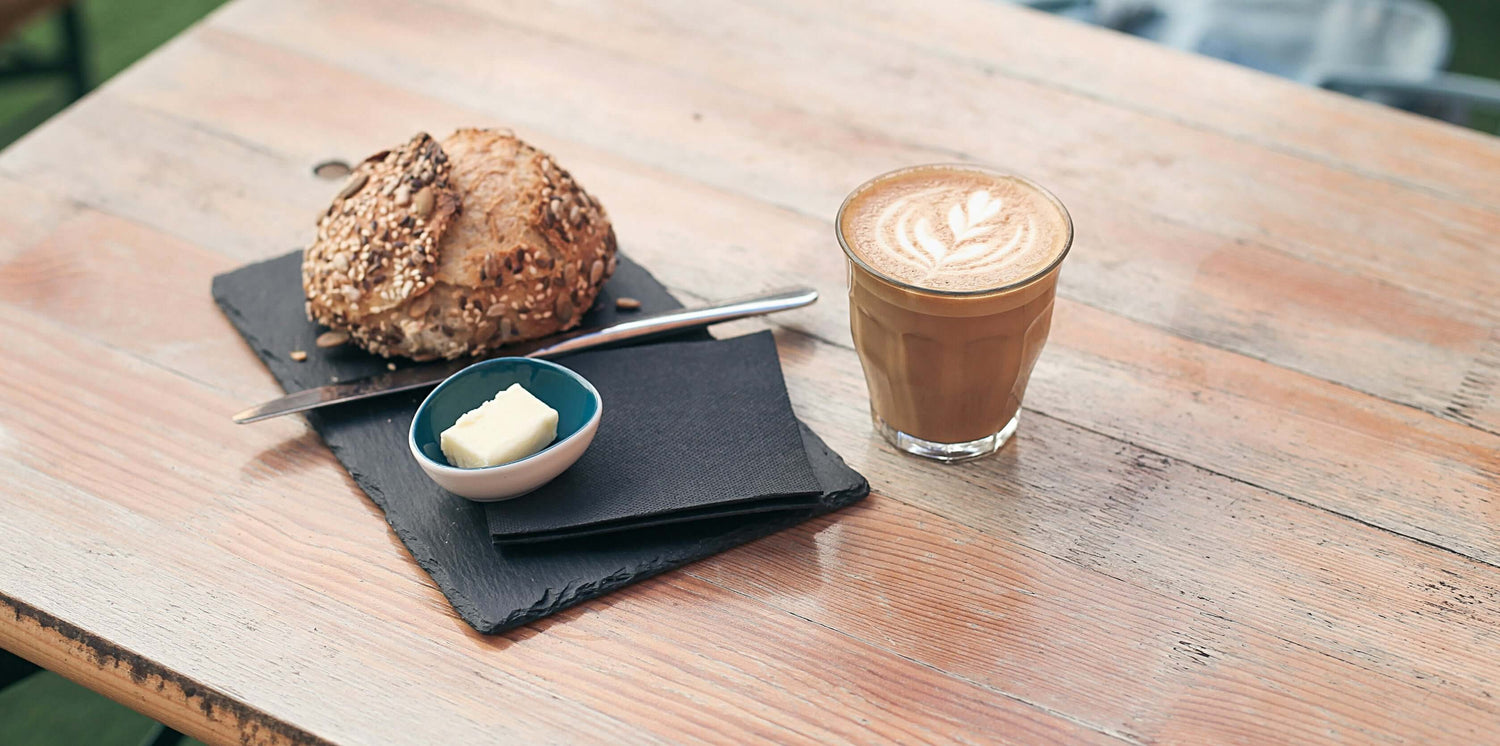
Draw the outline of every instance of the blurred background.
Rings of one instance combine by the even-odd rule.
[[[1497,0],[1121,0],[1013,0],[1022,5],[1137,36],[1167,46],[1232,62],[1309,85],[1349,94],[1487,132],[1500,133],[1500,4]]]
[[[1343,92],[1495,134],[1500,132],[1500,0],[989,0],[1014,3],[1145,38],[1158,43],[1222,59],[1308,84]],[[221,4],[223,0],[0,0],[0,129],[0,147],[8,145],[92,87],[98,85]]]
[[[0,93],[0,147],[6,146],[75,100],[82,92],[97,86],[222,4],[226,0],[86,0],[71,3],[54,0],[0,0]]]
[[[990,0],[1018,4],[1250,67],[1306,84],[1360,97],[1487,132],[1500,134],[1500,0],[1074,0]],[[0,147],[7,145],[220,5],[224,0],[0,0]],[[13,746],[176,744],[181,736],[122,706],[0,651],[0,745]]]

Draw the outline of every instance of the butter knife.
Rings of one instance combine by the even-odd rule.
[[[506,347],[487,357],[517,357],[547,358],[588,349],[664,335],[719,323],[807,306],[818,299],[817,291],[809,287],[793,287],[696,308],[682,309],[644,316],[605,327],[572,331]],[[436,385],[479,359],[462,358],[418,365],[357,380],[321,386],[286,395],[239,412],[232,417],[236,423],[244,424],[341,403]]]

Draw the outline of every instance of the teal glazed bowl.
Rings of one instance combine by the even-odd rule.
[[[476,501],[497,501],[523,496],[547,483],[574,464],[593,441],[602,413],[602,399],[592,384],[574,372],[555,363],[526,358],[513,357],[491,359],[471,365],[445,380],[423,400],[410,427],[409,446],[413,456],[427,475],[440,486],[460,496]],[[524,458],[498,466],[469,469],[452,466],[441,451],[440,435],[462,415],[494,397],[499,392],[517,383],[558,412],[557,438],[547,448]]]

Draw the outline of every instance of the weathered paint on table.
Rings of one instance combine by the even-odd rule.
[[[1498,140],[985,0],[565,3],[239,0],[0,155],[0,589],[0,645],[211,742],[774,741],[1475,742],[1500,733],[1500,154]],[[609,207],[624,247],[688,301],[810,281],[826,293],[818,306],[773,320],[796,410],[875,485],[866,503],[491,639],[461,623],[316,437],[296,418],[238,427],[226,415],[279,391],[209,300],[211,275],[303,244],[334,186],[309,172],[326,157],[357,158],[424,129],[439,135],[469,124],[508,126],[555,155]],[[898,164],[981,159],[1041,180],[1069,205],[1080,232],[1062,279],[1051,342],[1034,375],[1019,438],[997,457],[955,469],[899,456],[871,434],[830,217],[849,187]]]

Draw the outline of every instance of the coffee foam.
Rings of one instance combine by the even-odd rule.
[[[851,251],[874,270],[902,283],[942,291],[975,291],[1001,287],[1027,279],[1043,271],[1066,249],[1071,236],[1069,221],[1060,206],[1043,191],[1023,180],[965,166],[919,166],[881,176],[858,189],[845,204],[838,227]]]

